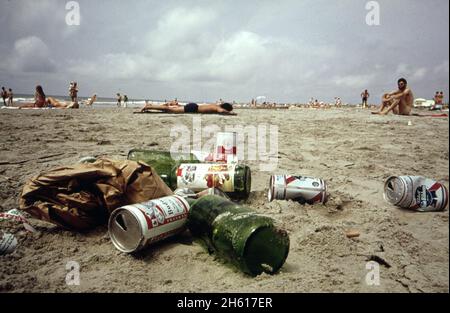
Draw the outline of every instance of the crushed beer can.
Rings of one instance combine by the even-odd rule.
[[[276,200],[292,200],[304,204],[308,204],[312,205],[318,203],[325,203],[327,200],[327,184],[323,179],[302,176],[280,175],[273,175],[270,179],[268,196],[269,202]]]
[[[394,205],[404,208],[423,212],[444,211],[448,204],[448,190],[444,185],[431,179],[418,176],[391,176],[386,181],[384,187],[384,196],[385,200]]]
[[[186,199],[180,196],[174,195],[138,204],[124,206],[117,209],[111,214],[108,225],[109,233],[111,239],[115,247],[119,250],[126,253],[131,253],[136,252],[151,244],[169,237],[181,232],[184,230],[190,208],[190,205]]]

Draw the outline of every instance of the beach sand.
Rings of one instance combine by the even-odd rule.
[[[359,109],[316,110],[310,109],[286,110],[238,110],[238,117],[202,116],[203,125],[216,124],[223,130],[226,125],[244,125],[273,124],[279,127],[279,169],[271,173],[259,171],[258,161],[246,162],[253,170],[253,191],[246,204],[261,213],[271,215],[288,231],[291,243],[288,259],[279,273],[272,276],[264,274],[254,278],[247,276],[206,252],[187,232],[150,247],[136,256],[121,254],[111,243],[105,226],[85,234],[65,231],[45,222],[29,220],[40,231],[36,234],[25,233],[22,227],[14,227],[8,222],[0,222],[1,229],[12,228],[21,243],[13,254],[0,257],[0,292],[449,292],[449,211],[434,213],[417,213],[394,207],[383,200],[383,184],[390,175],[420,175],[440,181],[449,187],[449,118],[431,118],[370,115],[368,111]],[[134,115],[131,109],[82,109],[78,110],[0,110],[0,212],[18,208],[18,200],[24,183],[31,177],[51,168],[76,163],[82,156],[105,156],[125,160],[128,151],[133,148],[168,150],[172,143],[170,127],[181,124],[191,127],[193,115],[148,114]],[[267,188],[270,174],[293,174],[323,178],[328,183],[330,198],[327,204],[310,206],[286,201],[267,202]],[[370,270],[365,266],[372,255],[384,260],[389,266],[380,265],[380,286],[367,285],[366,276]],[[66,263],[74,260],[80,264],[80,286],[68,286],[65,280],[68,273]],[[345,234],[350,230],[359,231],[360,237],[347,238]]]

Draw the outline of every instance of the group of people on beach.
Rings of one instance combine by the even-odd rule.
[[[6,106],[13,106],[13,99],[14,95],[12,90],[10,87],[7,91],[5,87],[2,87],[1,92],[1,96],[3,101],[3,105]]]
[[[198,104],[192,102],[185,105],[180,105],[177,99],[169,102],[165,101],[163,105],[146,102],[145,106],[137,113],[158,112],[179,114],[184,113],[218,114],[231,115],[237,115],[233,110],[233,105],[220,99],[221,100],[215,103]],[[374,114],[385,115],[391,112],[398,115],[410,115],[413,107],[414,100],[414,96],[405,78],[400,78],[397,82],[397,89],[389,93],[383,94],[380,110],[370,113]],[[43,108],[47,107],[54,108],[79,108],[78,93],[78,86],[77,82],[71,82],[69,88],[70,103],[58,100],[52,97],[46,97],[44,92],[42,86],[38,85],[35,91],[34,102],[21,104],[18,108]],[[13,98],[12,90],[7,91],[5,87],[2,87],[2,96],[5,106],[7,106],[6,98],[8,101],[8,105],[12,106]],[[436,92],[434,99],[435,103],[432,109],[442,109],[444,99],[443,92]],[[367,89],[361,93],[362,105],[363,108],[368,107],[368,100],[370,95]],[[117,104],[120,108],[123,102],[127,107],[128,98],[126,95],[122,96],[117,92]],[[312,108],[322,108],[321,104],[312,98],[309,104]],[[92,106],[96,99],[95,93],[88,102],[84,103],[87,106]],[[342,100],[336,96],[334,105],[338,107],[342,106]],[[253,105],[257,104],[255,100],[251,104]]]
[[[116,94],[117,98],[117,107],[122,107],[122,101],[123,103],[123,107],[127,108],[128,106],[128,97],[127,95],[123,95],[123,96],[119,93]]]
[[[70,109],[79,109],[80,105],[77,94],[78,94],[78,84],[75,82],[71,82],[69,89],[69,94],[71,101],[67,102],[57,99],[53,97],[47,97],[41,85],[37,85],[35,89],[34,102],[24,103],[17,107],[20,109],[33,108],[47,108]],[[94,94],[89,100],[84,103],[87,106],[91,106],[96,100],[96,95]]]

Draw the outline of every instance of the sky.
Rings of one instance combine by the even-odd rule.
[[[444,91],[448,100],[449,82],[449,0],[443,0],[284,0],[210,1],[94,0],[79,0],[79,26],[66,22],[77,11],[64,0],[0,0],[0,84],[20,93],[32,94],[36,85],[41,84],[47,94],[66,95],[70,81],[78,81],[81,96],[89,96],[94,93],[106,97],[114,97],[117,92],[124,93],[130,98],[162,100],[177,98],[181,100],[199,102],[223,99],[227,101],[247,102],[259,96],[265,96],[267,101],[305,103],[312,97],[326,102],[340,96],[344,102],[357,103],[363,90],[368,89],[371,96],[370,103],[378,103],[383,92],[394,90],[399,77],[405,77],[416,97],[431,99],[436,91]],[[372,18],[378,25],[367,25],[368,16]],[[376,3],[380,11],[376,17]]]

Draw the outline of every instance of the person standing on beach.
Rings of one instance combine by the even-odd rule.
[[[128,104],[128,96],[126,95],[123,96],[124,107],[127,108]]]
[[[69,90],[69,94],[72,102],[78,102],[77,96],[78,90],[77,82],[71,82]]]
[[[11,88],[9,88],[8,92],[7,96],[8,94],[8,106],[13,106],[13,96],[14,98],[13,92]]]
[[[2,87],[1,96],[3,100],[4,106],[7,106],[6,100],[7,96],[7,92],[5,88],[6,87]]]
[[[121,93],[118,93],[116,94],[117,98],[117,107],[121,107],[122,105],[122,98],[120,94]]]
[[[368,108],[368,99],[370,96],[370,95],[367,89],[366,89],[361,93],[362,103],[362,108]]]
[[[381,109],[377,112],[371,112],[374,114],[387,115],[391,111],[397,115],[410,115],[412,110],[414,100],[414,96],[411,89],[407,87],[407,80],[401,77],[398,81],[398,90],[383,95],[382,100]]]

